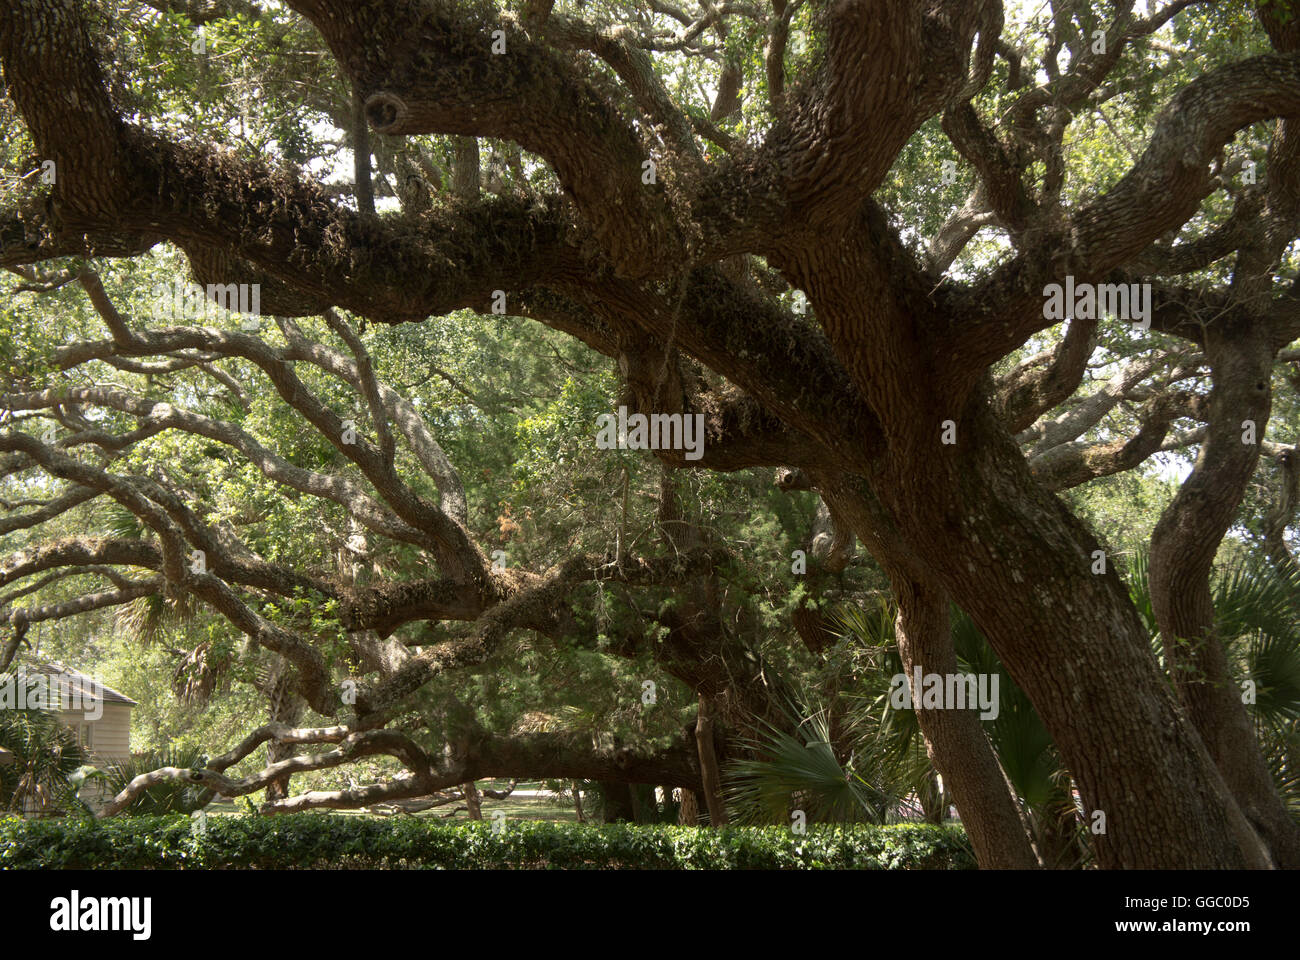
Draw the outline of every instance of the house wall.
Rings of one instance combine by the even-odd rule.
[[[131,707],[125,704],[113,703],[105,703],[103,715],[94,725],[92,750],[96,764],[129,760],[130,755],[130,729]]]
[[[61,721],[77,732],[83,743],[89,727],[90,763],[103,770],[113,763],[127,760],[130,756],[130,721],[131,707],[125,703],[104,703],[102,715],[98,720],[87,721],[82,711],[62,711],[59,715]],[[102,784],[92,783],[86,785],[78,794],[89,802],[102,802],[106,797],[106,792]]]

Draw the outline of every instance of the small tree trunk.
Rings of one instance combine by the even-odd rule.
[[[469,781],[462,785],[462,789],[466,802],[469,818],[472,820],[482,820],[481,797],[474,781]]]
[[[586,823],[582,801],[580,781],[573,781],[572,787],[574,796],[576,814],[579,823]]]
[[[697,749],[699,753],[703,788],[711,826],[716,828],[727,825],[727,816],[721,795],[721,779],[714,746],[711,698],[702,692],[699,696],[699,704],[696,728]]]
[[[939,824],[944,821],[946,813],[946,805],[943,791],[940,788],[938,778],[932,771],[927,778],[928,784],[928,789],[923,789],[919,792],[918,797],[925,820],[930,823]]]
[[[942,777],[945,790],[951,792],[981,867],[998,869],[1031,869],[1040,866],[1020,811],[974,710],[920,710],[920,690],[913,690],[913,704],[930,759]],[[904,669],[910,681],[915,666],[925,674],[951,675],[959,671],[951,638],[947,597],[933,585],[897,578],[894,585],[899,601],[896,632]]]
[[[365,116],[363,99],[358,89],[354,85],[352,96],[353,104],[352,127],[353,138],[355,194],[359,210],[363,213],[375,213],[375,204],[373,186],[371,175],[371,149],[368,123]]]
[[[694,792],[685,788],[681,788],[681,804],[678,816],[678,823],[682,825],[697,826],[699,822],[699,810],[698,801]]]
[[[1278,498],[1265,517],[1263,525],[1263,537],[1266,554],[1283,573],[1294,574],[1297,568],[1297,562],[1285,541],[1286,530],[1295,516],[1297,505],[1300,501],[1300,444],[1284,451],[1278,456],[1279,478]]]

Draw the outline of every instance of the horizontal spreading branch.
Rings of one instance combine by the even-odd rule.
[[[294,729],[282,724],[270,724],[257,729],[231,751],[200,769],[165,767],[139,775],[96,814],[99,818],[113,817],[129,807],[140,795],[157,784],[177,781],[210,789],[225,797],[244,796],[257,791],[286,774],[331,769],[370,756],[390,756],[402,763],[407,775],[396,780],[346,790],[314,791],[261,805],[262,813],[282,813],[316,809],[349,809],[424,796],[474,780],[504,776],[515,779],[576,779],[661,784],[701,790],[697,754],[685,740],[652,754],[642,754],[629,749],[599,750],[569,734],[534,734],[511,738],[482,735],[474,739],[460,756],[437,761],[406,736],[389,730],[350,731],[345,728]],[[236,781],[223,772],[265,742],[272,741],[285,744],[337,744],[332,750],[288,757]]]

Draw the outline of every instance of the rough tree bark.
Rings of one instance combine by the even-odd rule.
[[[696,826],[699,822],[699,810],[698,801],[694,792],[685,788],[681,788],[681,804],[678,814],[678,824],[683,825]]]
[[[1155,119],[1147,148],[1109,191],[1064,210],[1063,125],[1040,123],[1039,113],[1081,112],[1133,42],[1150,35],[1187,4],[1170,3],[1142,18],[1118,3],[1104,54],[1078,58],[1048,83],[1010,83],[1012,133],[990,127],[971,99],[990,82],[1002,4],[949,1],[822,4],[815,25],[825,43],[807,83],[786,91],[781,63],[791,7],[778,3],[768,27],[773,124],[761,141],[706,162],[689,116],[672,102],[638,45],[565,16],[503,22],[511,56],[492,56],[483,40],[497,12],[442,3],[358,4],[346,0],[289,0],[321,33],[378,133],[506,139],[546,160],[563,190],[532,204],[501,194],[429,209],[396,227],[338,208],[320,187],[167,139],[119,115],[77,5],[56,0],[0,0],[0,52],[6,86],[38,149],[60,172],[50,195],[0,213],[3,261],[17,265],[90,252],[134,255],[167,238],[185,250],[198,277],[263,281],[280,314],[317,315],[338,304],[378,322],[399,323],[486,305],[496,289],[510,291],[511,307],[628,364],[681,351],[722,379],[678,384],[710,418],[710,447],[700,463],[660,450],[669,466],[731,470],[784,465],[812,469],[845,489],[843,511],[864,543],[887,530],[915,565],[900,591],[951,599],[972,617],[1047,725],[1090,811],[1104,811],[1109,829],[1094,840],[1098,863],[1108,867],[1264,867],[1271,861],[1294,862],[1234,705],[1229,711],[1215,642],[1192,647],[1205,683],[1174,696],[1149,649],[1145,628],[1113,567],[1093,575],[1094,535],[1035,477],[1008,429],[987,370],[1051,325],[1043,316],[1043,285],[1067,277],[1094,283],[1133,265],[1195,216],[1217,184],[1218,157],[1238,130],[1265,119],[1300,116],[1300,68],[1295,29],[1260,11],[1277,53],[1229,62],[1190,81]],[[457,589],[435,606],[393,603],[395,609],[478,621],[468,642],[428,646],[358,700],[359,730],[338,737],[351,752],[395,748],[375,727],[436,672],[483,661],[511,628],[560,629],[555,611],[572,581],[559,572],[495,576],[446,490],[439,506],[412,493],[394,473],[392,433],[339,449],[386,501],[352,499],[385,534],[427,550]],[[983,182],[978,196],[1013,248],[987,275],[965,284],[923,270],[872,197],[917,129],[940,114],[946,134]],[[266,622],[221,578],[186,574],[182,559],[192,543],[222,554],[214,536],[168,491],[113,477],[17,431],[4,434],[0,451],[117,500],[157,532],[160,547],[134,552],[148,568],[207,602],[268,649],[291,657],[304,698],[325,715],[340,708],[320,654],[306,638]],[[1217,292],[1179,291],[1202,315],[1166,297],[1152,327],[1205,345],[1220,394],[1236,389],[1230,355],[1214,339],[1236,329],[1275,350],[1300,332],[1295,293],[1250,298],[1260,328],[1236,326],[1236,303]],[[176,330],[138,336],[117,316],[109,346],[71,345],[68,352],[120,358],[199,348],[251,360],[323,435],[338,436],[340,422],[291,371],[312,349],[289,358],[250,338]],[[1167,559],[1177,538],[1162,533],[1159,616],[1168,635],[1207,640],[1203,549],[1177,564]],[[1202,471],[1166,524],[1217,543],[1232,495],[1204,504]],[[1270,195],[1256,259],[1267,261],[1295,235],[1295,178],[1281,177]],[[786,286],[804,292],[815,317],[798,317],[726,264],[747,253],[763,257]],[[670,625],[680,652],[722,646],[717,622],[694,614]],[[988,838],[1011,829],[981,749],[967,790],[992,801]],[[901,627],[917,659],[939,608],[912,600]],[[526,745],[499,744],[452,785],[501,764],[537,764]],[[567,756],[547,768],[598,780],[614,759]],[[406,787],[302,797],[303,808],[393,795]],[[358,388],[382,426],[386,403],[357,352]],[[696,665],[703,726],[720,688]],[[267,569],[228,561],[232,582],[267,581]],[[1270,162],[1284,169],[1298,153],[1285,135]],[[665,168],[653,185],[641,176],[651,152]],[[341,496],[338,478],[308,478],[315,489]],[[1254,460],[1231,455],[1222,468],[1234,478]],[[946,754],[949,730],[933,727],[935,757]],[[303,478],[263,456],[264,471]],[[1040,158],[1046,167],[1040,191],[1029,169]],[[938,243],[932,270],[955,254]],[[269,778],[307,764],[288,759]],[[1047,380],[1037,399],[1060,394]]]
[[[873,487],[933,563],[933,569],[959,605],[969,613],[1046,723],[1078,784],[1087,811],[1104,811],[1108,830],[1093,840],[1101,865],[1260,867],[1268,863],[1253,832],[1232,798],[1221,775],[1162,678],[1148,646],[1146,631],[1112,565],[1103,576],[1091,573],[1092,554],[1101,547],[1060,502],[1034,485],[1022,458],[1010,456],[1010,438],[983,405],[958,421],[958,456],[949,458],[937,451],[910,464],[908,489],[901,474]],[[935,517],[932,504],[943,504],[942,516]]]
[[[294,691],[287,677],[282,675],[283,664],[277,664],[267,691],[268,701],[268,721],[294,727],[300,720],[304,712],[304,706],[301,699]],[[267,784],[265,796],[267,803],[279,802],[290,796],[291,774],[286,773]],[[274,740],[267,740],[267,758],[269,766],[292,757],[294,750],[290,745]]]
[[[929,757],[955,801],[980,865],[987,868],[1028,869],[1041,865],[1030,840],[1030,832],[975,711],[930,711],[919,708],[920,702],[914,690],[913,703]],[[898,605],[896,628],[899,650],[910,685],[914,666],[922,666],[922,673],[956,674],[958,665],[951,638],[947,595],[927,576],[915,557],[907,555],[899,538],[891,534],[889,522],[877,502],[858,484],[837,484],[823,480],[823,494],[862,532],[864,543],[888,573]],[[786,486],[799,485],[801,478],[789,477]]]
[[[1211,576],[1217,550],[1234,519],[1248,483],[1255,472],[1271,401],[1270,381],[1273,351],[1267,327],[1255,321],[1232,325],[1214,324],[1206,330],[1206,353],[1214,372],[1207,434],[1193,470],[1161,517],[1152,535],[1149,574],[1152,607],[1175,684],[1185,708],[1242,810],[1262,839],[1273,862],[1282,867],[1300,868],[1300,828],[1283,804],[1256,740],[1239,688],[1230,674],[1225,648],[1216,631]]]
[[[922,710],[919,690],[912,690],[912,702],[925,740],[928,755],[951,793],[981,867],[999,869],[1032,869],[1040,866],[1027,826],[974,710]],[[909,580],[894,580],[894,592],[898,600],[897,637],[904,670],[911,685],[914,668],[920,667],[922,675],[932,673],[946,675],[959,673],[957,658],[951,642],[947,597],[932,585]]]

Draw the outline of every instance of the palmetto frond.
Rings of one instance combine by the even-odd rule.
[[[857,772],[853,760],[841,765],[830,742],[828,721],[825,711],[813,711],[791,732],[765,722],[763,733],[746,743],[759,757],[735,761],[728,765],[728,801],[738,821],[789,823],[792,809],[803,809],[809,821],[836,822],[884,822],[889,807],[886,792]]]
[[[86,812],[85,805],[76,797],[77,785],[70,780],[88,761],[88,756],[78,742],[75,734],[53,714],[38,709],[0,710],[0,745],[12,754],[12,762],[0,767],[0,811],[17,812],[32,809],[42,815],[68,810],[80,813]]]
[[[189,593],[170,598],[159,593],[139,598],[119,608],[116,617],[116,624],[139,644],[148,646],[158,642],[168,630],[191,620],[196,614],[196,603]]]
[[[1288,724],[1280,724],[1263,730],[1260,745],[1280,795],[1293,817],[1300,818],[1300,721],[1293,721]]]
[[[1296,641],[1300,635],[1300,570],[1282,569],[1260,558],[1238,557],[1224,566],[1215,579],[1213,592],[1217,632],[1227,643],[1256,634],[1264,634]]]
[[[137,776],[164,767],[187,769],[202,768],[208,760],[198,747],[180,747],[173,745],[163,749],[135,755],[128,759],[112,763],[104,772],[104,779],[112,794],[118,794]],[[211,789],[198,787],[179,780],[171,780],[156,784],[143,791],[124,812],[129,815],[150,815],[176,813],[188,813],[201,808],[211,801],[215,794]]]

